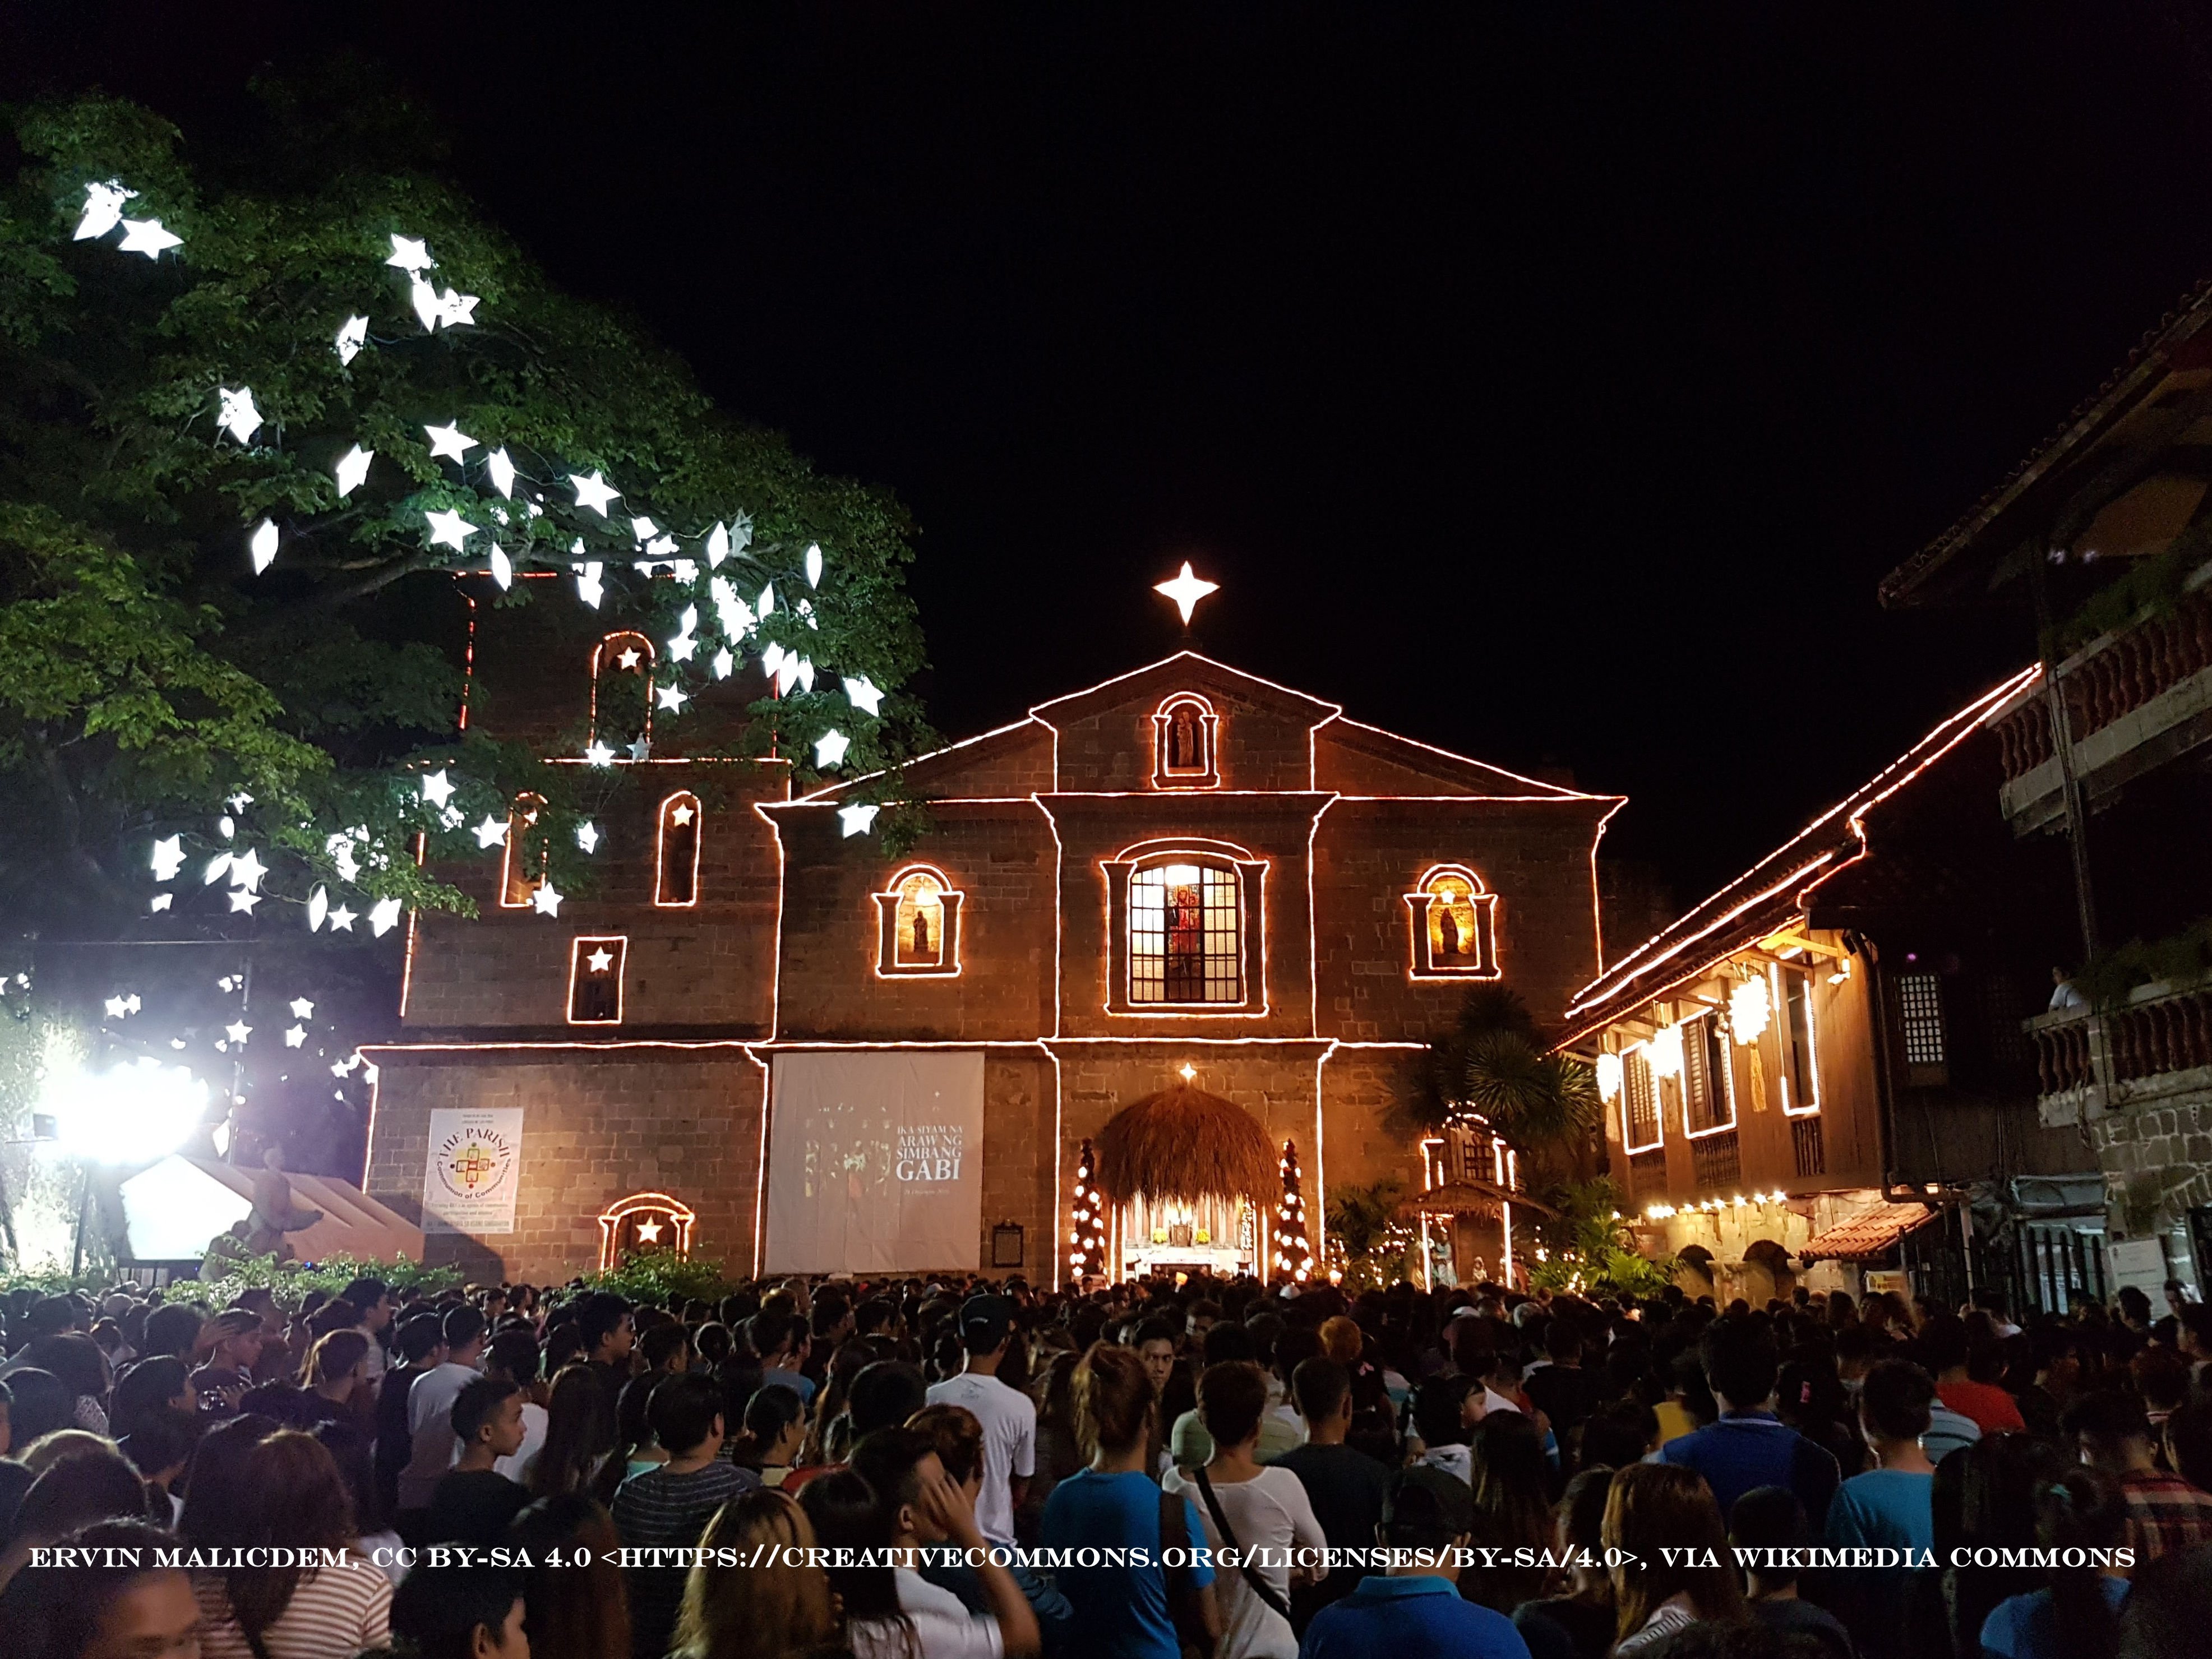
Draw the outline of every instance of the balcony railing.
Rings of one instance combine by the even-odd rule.
[[[2179,988],[2163,982],[2139,988],[2124,1004],[2102,1011],[2066,1010],[2039,1016],[2026,1023],[2036,1047],[2040,1091],[2045,1097],[2069,1094],[2101,1083],[2107,1086],[2128,1085],[2212,1065],[2212,982]]]
[[[2200,586],[2182,599],[2172,617],[2148,619],[2094,643],[2058,668],[2059,682],[2069,732],[2077,745],[2212,665],[2212,587]],[[2005,781],[2014,783],[2053,759],[2054,750],[2046,702],[2039,691],[1994,726]]]

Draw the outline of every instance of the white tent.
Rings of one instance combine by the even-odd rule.
[[[145,1263],[199,1261],[213,1238],[249,1215],[252,1206],[252,1173],[215,1159],[171,1154],[120,1183],[126,1237],[125,1261]],[[286,1237],[296,1255],[305,1261],[343,1253],[364,1260],[422,1259],[424,1234],[400,1214],[345,1182],[326,1176],[288,1172],[295,1207],[322,1210],[321,1220]]]

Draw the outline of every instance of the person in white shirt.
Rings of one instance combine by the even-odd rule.
[[[1006,1298],[987,1294],[972,1297],[962,1306],[960,1332],[966,1358],[963,1372],[929,1387],[926,1397],[928,1404],[960,1406],[975,1415],[984,1431],[983,1486],[975,1504],[976,1520],[985,1536],[1003,1545],[1014,1543],[1013,1517],[1035,1469],[1036,1407],[1027,1396],[1000,1381],[995,1374],[1012,1341],[1016,1306]]]
[[[823,1476],[805,1486],[800,1501],[822,1548],[856,1552],[948,1544],[974,1553],[979,1580],[992,1608],[988,1616],[972,1616],[957,1597],[905,1567],[830,1565],[827,1570],[847,1619],[846,1640],[857,1659],[1024,1659],[1038,1653],[1041,1638],[1035,1614],[1007,1568],[990,1562],[988,1540],[964,1492],[948,1477],[925,1434],[902,1428],[879,1430],[861,1442],[877,1479],[872,1482],[855,1467]]]
[[[1198,1510],[1211,1549],[1237,1551],[1241,1561],[1261,1551],[1265,1565],[1231,1567],[1216,1557],[1214,1584],[1224,1629],[1213,1659],[1297,1659],[1300,1644],[1289,1619],[1289,1590],[1320,1579],[1327,1540],[1300,1479],[1291,1469],[1257,1463],[1255,1454],[1267,1397],[1264,1375],[1255,1364],[1233,1362],[1210,1366],[1200,1378],[1198,1410],[1213,1444],[1212,1457],[1201,1468],[1177,1468],[1163,1484],[1164,1491],[1188,1497]],[[1292,1551],[1316,1553],[1293,1564]]]
[[[396,1310],[388,1286],[380,1279],[364,1276],[349,1283],[340,1297],[356,1309],[359,1322],[356,1328],[368,1340],[365,1376],[372,1392],[379,1388],[387,1366],[385,1337]]]
[[[410,1459],[398,1478],[398,1506],[401,1511],[428,1509],[435,1488],[459,1457],[460,1445],[452,1428],[452,1408],[462,1389],[480,1375],[479,1363],[485,1346],[485,1321],[477,1310],[462,1304],[449,1310],[443,1317],[442,1334],[448,1351],[446,1362],[415,1378],[408,1394],[408,1423],[411,1449]]]

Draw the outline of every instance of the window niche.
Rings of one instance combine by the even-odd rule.
[[[580,936],[572,941],[568,1020],[570,1024],[620,1024],[623,1018],[623,984],[627,939],[621,936]]]
[[[932,866],[916,866],[903,869],[891,878],[885,889],[872,896],[878,912],[878,973],[883,976],[956,976],[960,971],[958,951],[962,892],[953,888],[944,872]]]
[[[519,795],[511,808],[502,858],[500,902],[501,908],[520,908],[532,906],[535,890],[545,879],[549,851],[544,836],[538,828],[546,804],[543,798],[530,792]]]
[[[1474,872],[1461,865],[1437,866],[1422,877],[1415,890],[1404,896],[1410,915],[1412,976],[1416,979],[1494,979],[1499,977],[1494,913],[1496,899]]]
[[[1217,750],[1219,720],[1209,701],[1194,693],[1179,693],[1167,699],[1152,717],[1155,728],[1154,787],[1161,788],[1191,789],[1218,787],[1220,781]]]
[[[703,812],[698,797],[689,792],[678,792],[665,799],[658,811],[655,905],[664,908],[684,908],[698,902]]]
[[[655,659],[653,643],[641,634],[628,629],[608,634],[593,648],[592,658],[591,740],[616,750],[617,759],[638,758],[639,745],[649,745]]]

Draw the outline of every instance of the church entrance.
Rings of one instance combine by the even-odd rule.
[[[1218,1275],[1260,1274],[1267,1258],[1267,1218],[1261,1199],[1277,1178],[1275,1154],[1267,1133],[1242,1107],[1183,1084],[1147,1097],[1119,1111],[1097,1134],[1097,1186],[1109,1206],[1108,1258],[1115,1277],[1204,1270]]]

